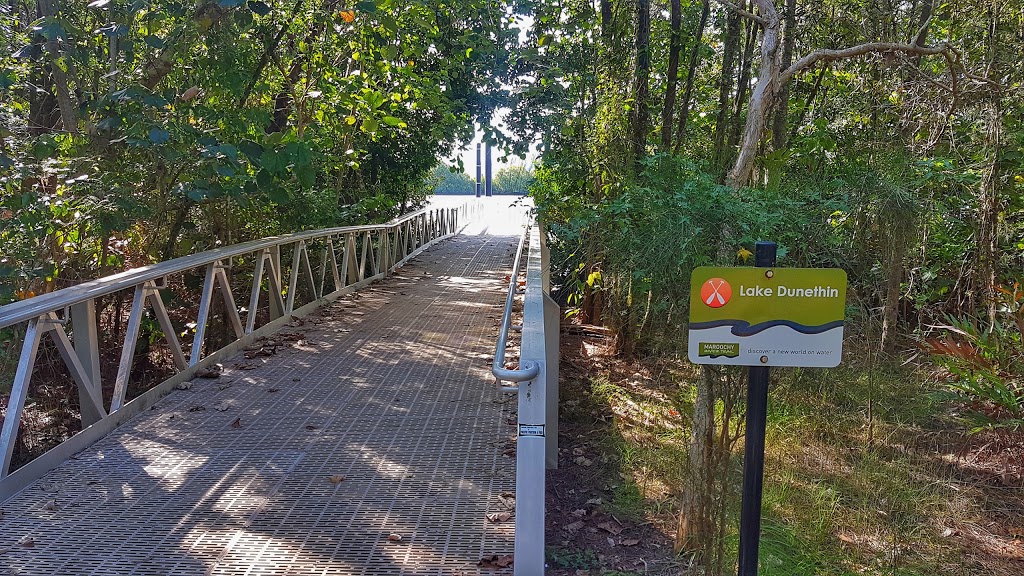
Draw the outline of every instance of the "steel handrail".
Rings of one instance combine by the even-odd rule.
[[[0,427],[0,501],[150,405],[177,384],[193,377],[196,371],[325,304],[383,278],[428,247],[459,232],[459,223],[469,216],[470,207],[430,207],[382,224],[328,228],[255,240],[137,268],[0,307],[0,328],[25,323],[24,337],[7,404],[7,416]],[[10,468],[42,338],[51,339],[77,387],[82,414],[82,430],[49,451],[12,472]],[[98,329],[96,298],[125,290],[133,290],[130,309],[122,335],[120,356],[109,404],[104,395],[100,364],[101,339]],[[144,315],[151,313],[158,322],[174,366],[172,376],[130,400],[127,393]],[[159,292],[168,287],[162,278],[196,269],[206,269],[188,355]],[[237,305],[231,279],[227,272],[229,258],[252,255],[254,266],[247,307]],[[217,294],[223,301],[224,318],[235,338],[216,351],[205,350],[206,333]],[[262,293],[268,299],[269,316],[257,327],[257,314]],[[313,242],[322,242],[319,268],[315,274],[310,255]],[[291,246],[290,270],[286,276],[281,265],[281,248]],[[304,284],[309,288],[300,300],[300,286]],[[249,282],[244,274],[235,280]]]
[[[436,209],[426,208],[379,225],[370,225],[335,227],[269,237],[197,253],[146,266],[139,267],[16,302],[0,306],[0,329],[36,318],[50,311],[58,310],[126,289],[173,274],[183,272],[235,257],[245,256],[266,248],[343,234],[368,232],[394,228]]]
[[[525,242],[530,233],[532,219],[528,219],[519,241],[511,272],[506,300],[492,365],[492,372],[501,390],[507,392],[518,392],[518,386],[501,386],[501,381],[507,381],[519,383],[532,380],[537,377],[540,371],[540,365],[533,361],[521,361],[519,369],[513,369],[505,368],[505,357],[508,334],[511,327],[511,316],[513,308],[513,303],[518,284],[518,277],[521,265]]]

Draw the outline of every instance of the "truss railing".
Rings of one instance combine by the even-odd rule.
[[[320,306],[383,277],[433,243],[455,234],[474,207],[424,209],[385,224],[324,229],[262,239],[199,253],[124,272],[0,307],[0,329],[24,326],[24,338],[0,435],[0,502],[101,437],[129,417],[145,409],[178,384],[192,378],[197,370],[209,365]],[[77,387],[81,409],[82,431],[12,472],[11,463],[41,343],[48,334]],[[159,325],[174,365],[175,375],[129,401],[126,395],[141,328],[147,310]],[[110,397],[106,399],[100,375],[101,339],[98,330],[97,299],[124,291],[132,291],[132,302],[123,333],[121,353]],[[160,293],[168,288],[168,278],[200,270],[204,275],[191,344],[187,352]],[[244,318],[237,305],[228,272],[235,259],[245,259],[254,265]],[[229,343],[214,351],[205,350],[215,293],[221,298],[228,331]],[[283,274],[282,253],[291,255],[289,274]],[[263,297],[268,303],[265,315],[260,314]],[[305,291],[304,303],[296,300]]]
[[[560,308],[550,295],[549,254],[543,228],[530,218],[519,243],[512,270],[492,370],[502,391],[518,393],[516,491],[514,569],[515,576],[542,576],[545,571],[545,470],[557,468],[558,436],[558,378]],[[519,368],[506,368],[505,353],[509,332],[511,328],[521,329]],[[515,295],[523,293],[522,326],[513,328],[511,319]],[[524,262],[526,267],[525,290],[518,290],[520,269]],[[502,381],[517,383],[513,386],[501,386]],[[524,247],[529,250],[524,260]]]

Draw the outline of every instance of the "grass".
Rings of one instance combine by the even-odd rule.
[[[987,489],[954,464],[959,438],[955,425],[917,372],[890,366],[870,368],[849,363],[832,370],[782,369],[774,371],[768,418],[760,572],[763,576],[861,575],[907,576],[1012,574],[1021,567],[1011,558],[985,557],[974,541],[950,536],[956,527],[980,525],[988,519]],[[685,486],[689,415],[693,402],[692,369],[683,361],[628,362],[606,356],[590,377],[590,400],[614,415],[611,433],[601,441],[606,452],[618,465],[623,482],[615,488],[608,509],[636,518],[675,515],[678,494]],[[729,505],[732,515],[725,548],[736,552],[738,498]],[[1011,510],[1009,518],[1020,518],[1021,510]],[[736,483],[740,481],[738,466],[733,475]]]

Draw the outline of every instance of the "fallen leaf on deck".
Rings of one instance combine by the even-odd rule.
[[[33,548],[36,544],[34,538],[30,537],[25,537],[18,541],[18,545],[25,548]]]
[[[221,401],[214,405],[214,409],[221,412],[229,410],[231,406],[229,402]]]
[[[318,428],[318,427],[314,425],[307,425],[306,424],[305,429],[310,431],[319,429]]]
[[[216,364],[209,367],[203,368],[198,369],[195,373],[196,377],[211,379],[220,377],[224,367],[220,364]]]
[[[175,387],[176,389],[181,390],[187,390],[191,388],[192,386],[192,382],[190,381],[179,382]]]
[[[57,506],[56,501],[55,499],[47,501],[44,505],[44,509],[46,510],[53,511],[57,510]]]
[[[607,521],[601,523],[597,525],[598,528],[606,531],[614,535],[619,535],[622,531],[622,527],[617,523],[611,521]]]
[[[510,510],[514,510],[516,501],[514,493],[506,492],[502,492],[498,497],[499,500],[504,507]]]
[[[346,480],[346,476],[344,475],[333,475],[328,478],[329,482],[333,484],[338,484]]]
[[[236,429],[241,427],[241,423],[240,418],[237,418],[230,424],[231,428],[236,428]]]
[[[388,535],[388,540],[394,542],[399,542],[402,540],[402,536],[396,533],[392,533]]]
[[[513,555],[507,555],[499,556],[497,555],[483,557],[478,563],[478,567],[487,568],[507,568],[513,564]]]
[[[274,393],[279,391],[281,389],[277,388],[269,388],[268,391],[270,393]]]
[[[501,512],[497,513],[490,513],[486,514],[487,520],[493,523],[499,522],[503,522],[509,520],[513,515],[509,512]]]
[[[193,406],[188,409],[189,412],[199,412],[204,411],[206,410],[205,406],[199,405],[195,405],[197,406]]]

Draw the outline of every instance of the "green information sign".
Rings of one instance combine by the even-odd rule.
[[[725,267],[701,267],[694,270],[691,280],[690,317],[688,356],[693,363],[767,366],[835,367],[841,361],[847,280],[845,271],[837,269]]]

